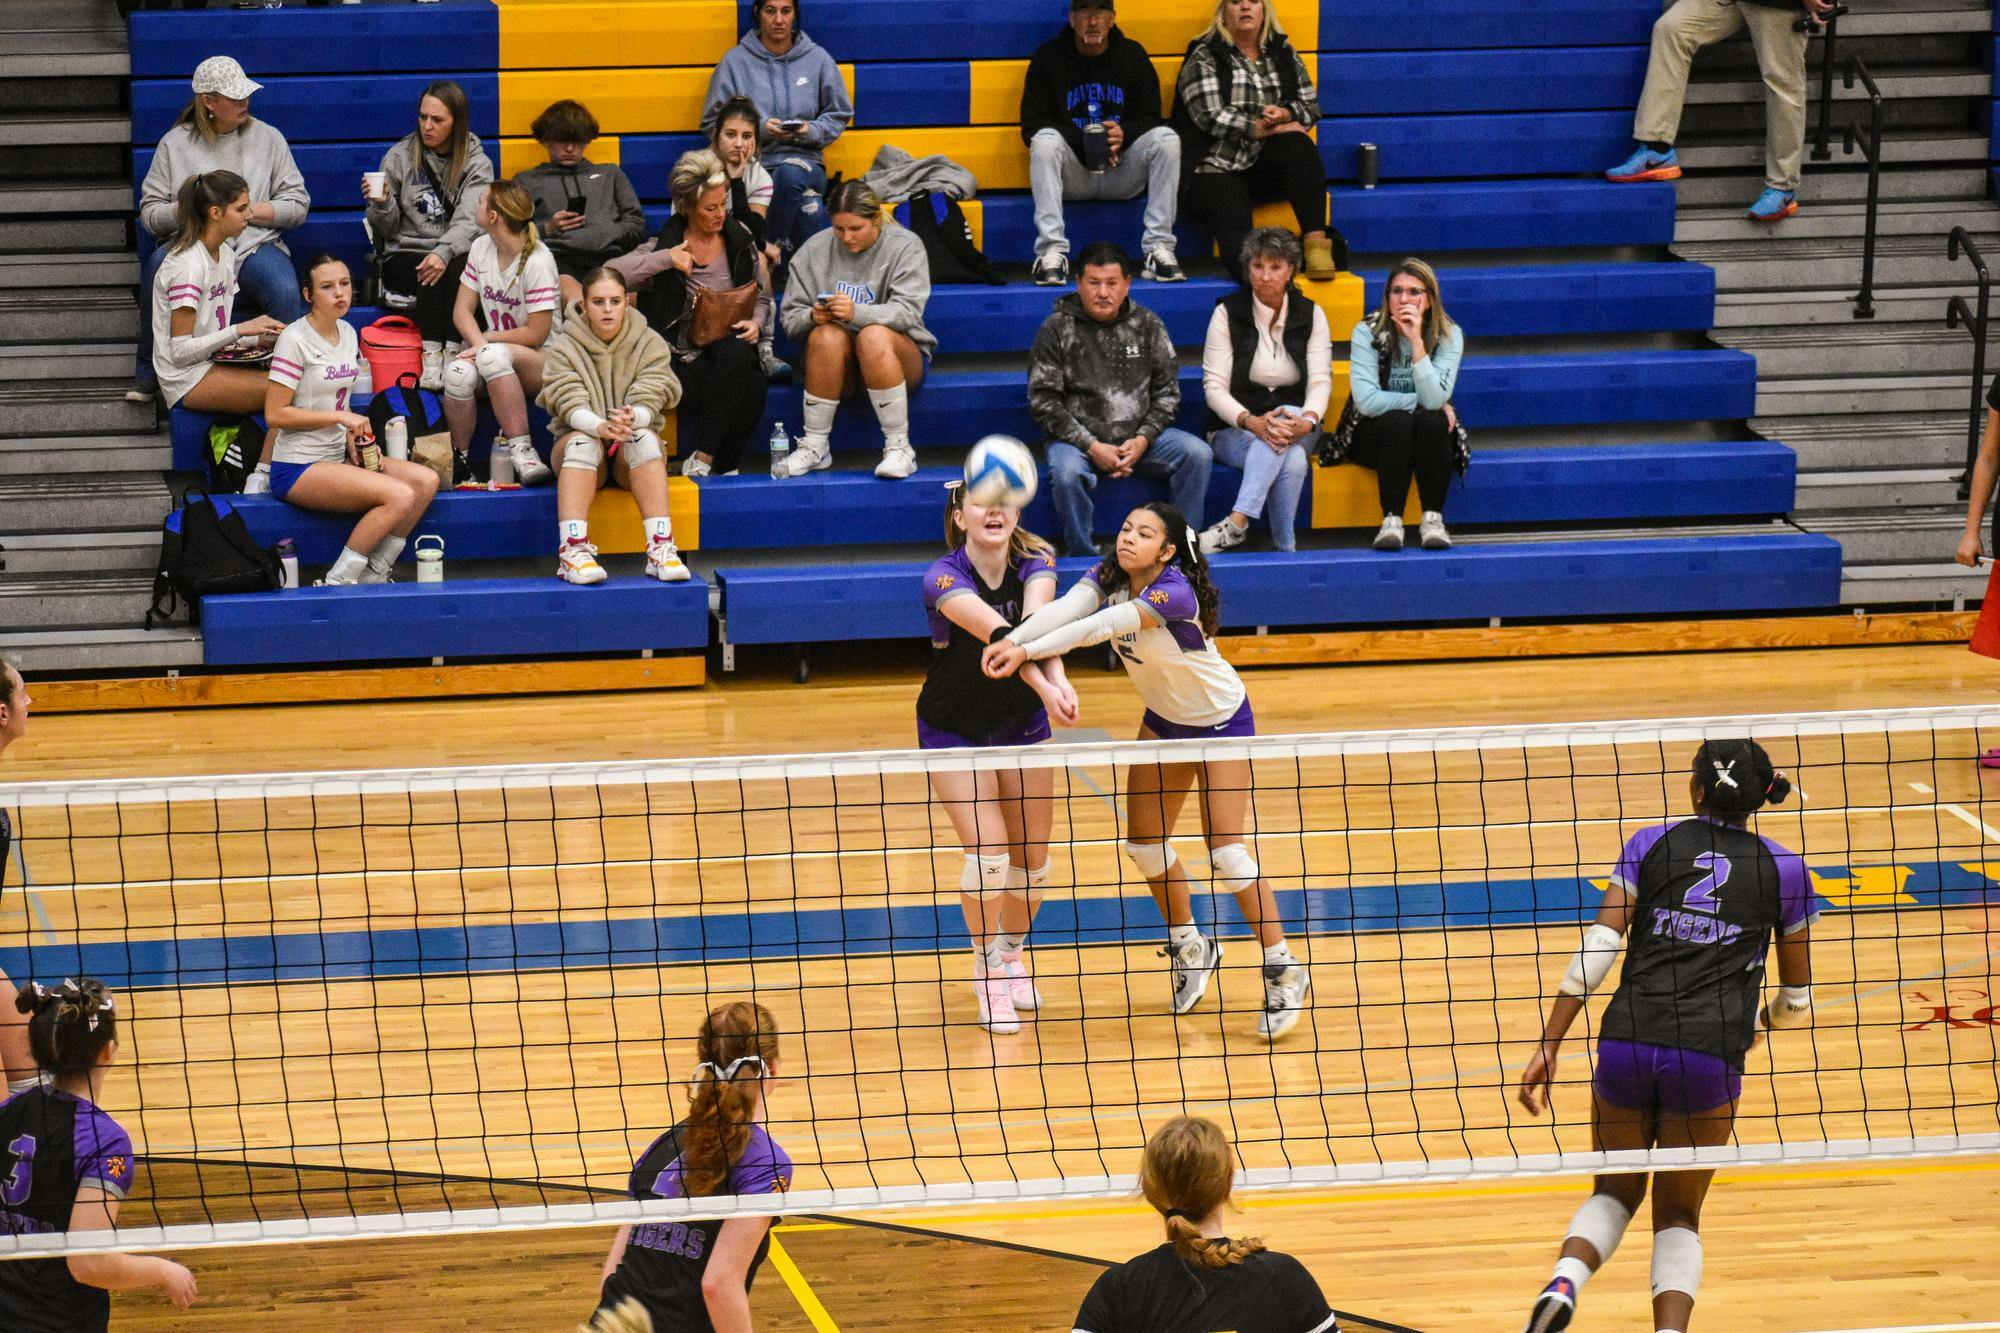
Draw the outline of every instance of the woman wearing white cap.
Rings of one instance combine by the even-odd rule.
[[[235,59],[217,55],[201,62],[192,77],[192,98],[158,146],[140,192],[140,219],[145,230],[162,243],[176,234],[175,200],[182,184],[195,175],[218,170],[231,171],[248,183],[251,194],[250,226],[233,242],[238,263],[237,281],[243,304],[287,324],[305,315],[299,281],[281,234],[305,221],[311,200],[287,141],[277,129],[252,117],[248,100],[262,86],[250,80]],[[155,275],[166,253],[158,245],[146,263],[141,284],[137,383],[128,398],[146,402],[157,389],[151,362],[150,299]]]

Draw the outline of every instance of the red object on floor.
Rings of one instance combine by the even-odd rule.
[[[1970,651],[1993,658],[2000,658],[2000,561],[1995,561],[1993,565],[1980,615],[1969,643]]]

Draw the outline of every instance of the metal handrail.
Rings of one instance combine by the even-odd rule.
[[[1830,141],[1831,133],[1832,82],[1838,57],[1838,19],[1850,11],[1846,4],[1835,4],[1829,9],[1823,23],[1809,16],[1802,16],[1794,25],[1795,30],[1808,33],[1821,32],[1825,39],[1819,93],[1818,124],[1813,136],[1811,160],[1823,163],[1831,158]]]
[[[1952,228],[1947,239],[1947,258],[1955,261],[1963,254],[1971,261],[1977,275],[1978,301],[1976,313],[1959,294],[1951,297],[1947,304],[1945,319],[1947,328],[1964,327],[1971,335],[1974,345],[1970,389],[1965,472],[1958,480],[1961,499],[1969,498],[1970,480],[1981,441],[1984,421],[1984,352],[1988,332],[1992,276],[1980,250],[1963,226]]]
[[[1854,319],[1873,319],[1875,312],[1872,299],[1879,200],[1879,182],[1881,162],[1883,97],[1864,61],[1856,55],[1848,59],[1843,74],[1843,87],[1852,90],[1858,77],[1864,86],[1870,102],[1869,124],[1866,129],[1851,123],[1843,127],[1843,153],[1851,154],[1859,143],[1868,163],[1868,180],[1861,287],[1855,299]]]

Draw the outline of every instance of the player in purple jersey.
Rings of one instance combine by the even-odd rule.
[[[1764,1028],[1794,1028],[1810,1023],[1810,927],[1818,912],[1803,858],[1746,829],[1747,816],[1792,790],[1761,746],[1747,738],[1706,741],[1695,754],[1690,790],[1695,817],[1643,829],[1627,841],[1593,925],[1559,985],[1540,1043],[1519,1084],[1519,1101],[1533,1115],[1547,1103],[1561,1043],[1591,994],[1606,979],[1628,929],[1631,936],[1621,980],[1601,1020],[1594,1085],[1593,1146],[1605,1152],[1723,1145],[1730,1140],[1745,1058]],[[1582,1286],[1611,1257],[1648,1188],[1646,1172],[1603,1174],[1571,1221],[1553,1277],[1536,1302],[1527,1333],[1551,1333],[1569,1326]],[[1686,1333],[1701,1275],[1700,1211],[1714,1171],[1688,1170],[1653,1174],[1653,1327],[1661,1333]],[[1781,991],[1761,1008],[1765,960],[1775,934]]]
[[[638,1200],[784,1194],[794,1177],[791,1159],[766,1131],[766,1096],[778,1078],[780,1052],[776,1020],[763,1005],[739,1000],[710,1012],[698,1037],[698,1057],[687,1116],[653,1143],[636,1163],[629,1180],[630,1197]],[[617,1311],[635,1301],[651,1316],[653,1328],[676,1333],[747,1333],[752,1328],[748,1291],[769,1249],[770,1216],[738,1216],[723,1220],[653,1222],[621,1226],[607,1257],[595,1326],[619,1327]]]
[[[949,487],[945,519],[947,553],[924,574],[923,594],[935,654],[916,704],[919,743],[925,749],[1028,745],[1050,738],[1050,714],[1067,727],[1076,722],[1077,700],[1058,659],[1024,669],[1015,677],[998,680],[986,676],[980,661],[987,644],[1053,599],[1057,570],[1052,547],[1019,526],[1019,510],[970,502],[961,483]],[[1019,1011],[1039,1009],[1041,999],[1024,962],[1025,940],[1050,873],[1048,845],[1052,822],[1054,770],[1048,766],[1016,769],[932,772],[930,782],[964,849],[960,897],[975,957],[973,983],[980,1025],[1001,1036],[1020,1032]]]
[[[0,1073],[4,1073],[10,1093],[30,1084],[35,1080],[35,1067],[28,1040],[28,1025],[12,1003],[18,991],[4,970],[0,970]],[[32,703],[24,680],[14,665],[0,658],[0,753],[25,734]],[[6,886],[14,831],[6,810],[0,807],[0,891]]]
[[[130,1136],[98,1105],[102,1084],[119,1046],[114,1000],[100,981],[85,977],[49,990],[33,983],[21,990],[15,1005],[30,1017],[29,1037],[42,1079],[0,1106],[0,1233],[19,1235],[111,1230],[134,1179],[135,1161]],[[183,1265],[161,1258],[119,1252],[0,1262],[0,1327],[15,1333],[100,1333],[109,1326],[110,1292],[159,1289],[182,1311],[196,1300],[196,1279]]]

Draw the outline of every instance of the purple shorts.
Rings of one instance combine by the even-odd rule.
[[[1153,735],[1163,740],[1235,737],[1248,737],[1256,735],[1254,716],[1247,696],[1232,717],[1221,723],[1210,725],[1185,725],[1166,720],[1150,709],[1145,710],[1141,722]]]
[[[928,725],[920,718],[916,721],[920,749],[982,748],[1029,745],[1049,740],[1052,733],[1046,710],[1037,709],[1031,718],[1017,726],[983,738],[970,737]]]
[[[1721,1058],[1704,1052],[1603,1038],[1598,1042],[1594,1089],[1606,1102],[1630,1110],[1696,1114],[1708,1112],[1738,1099],[1743,1075]]]

